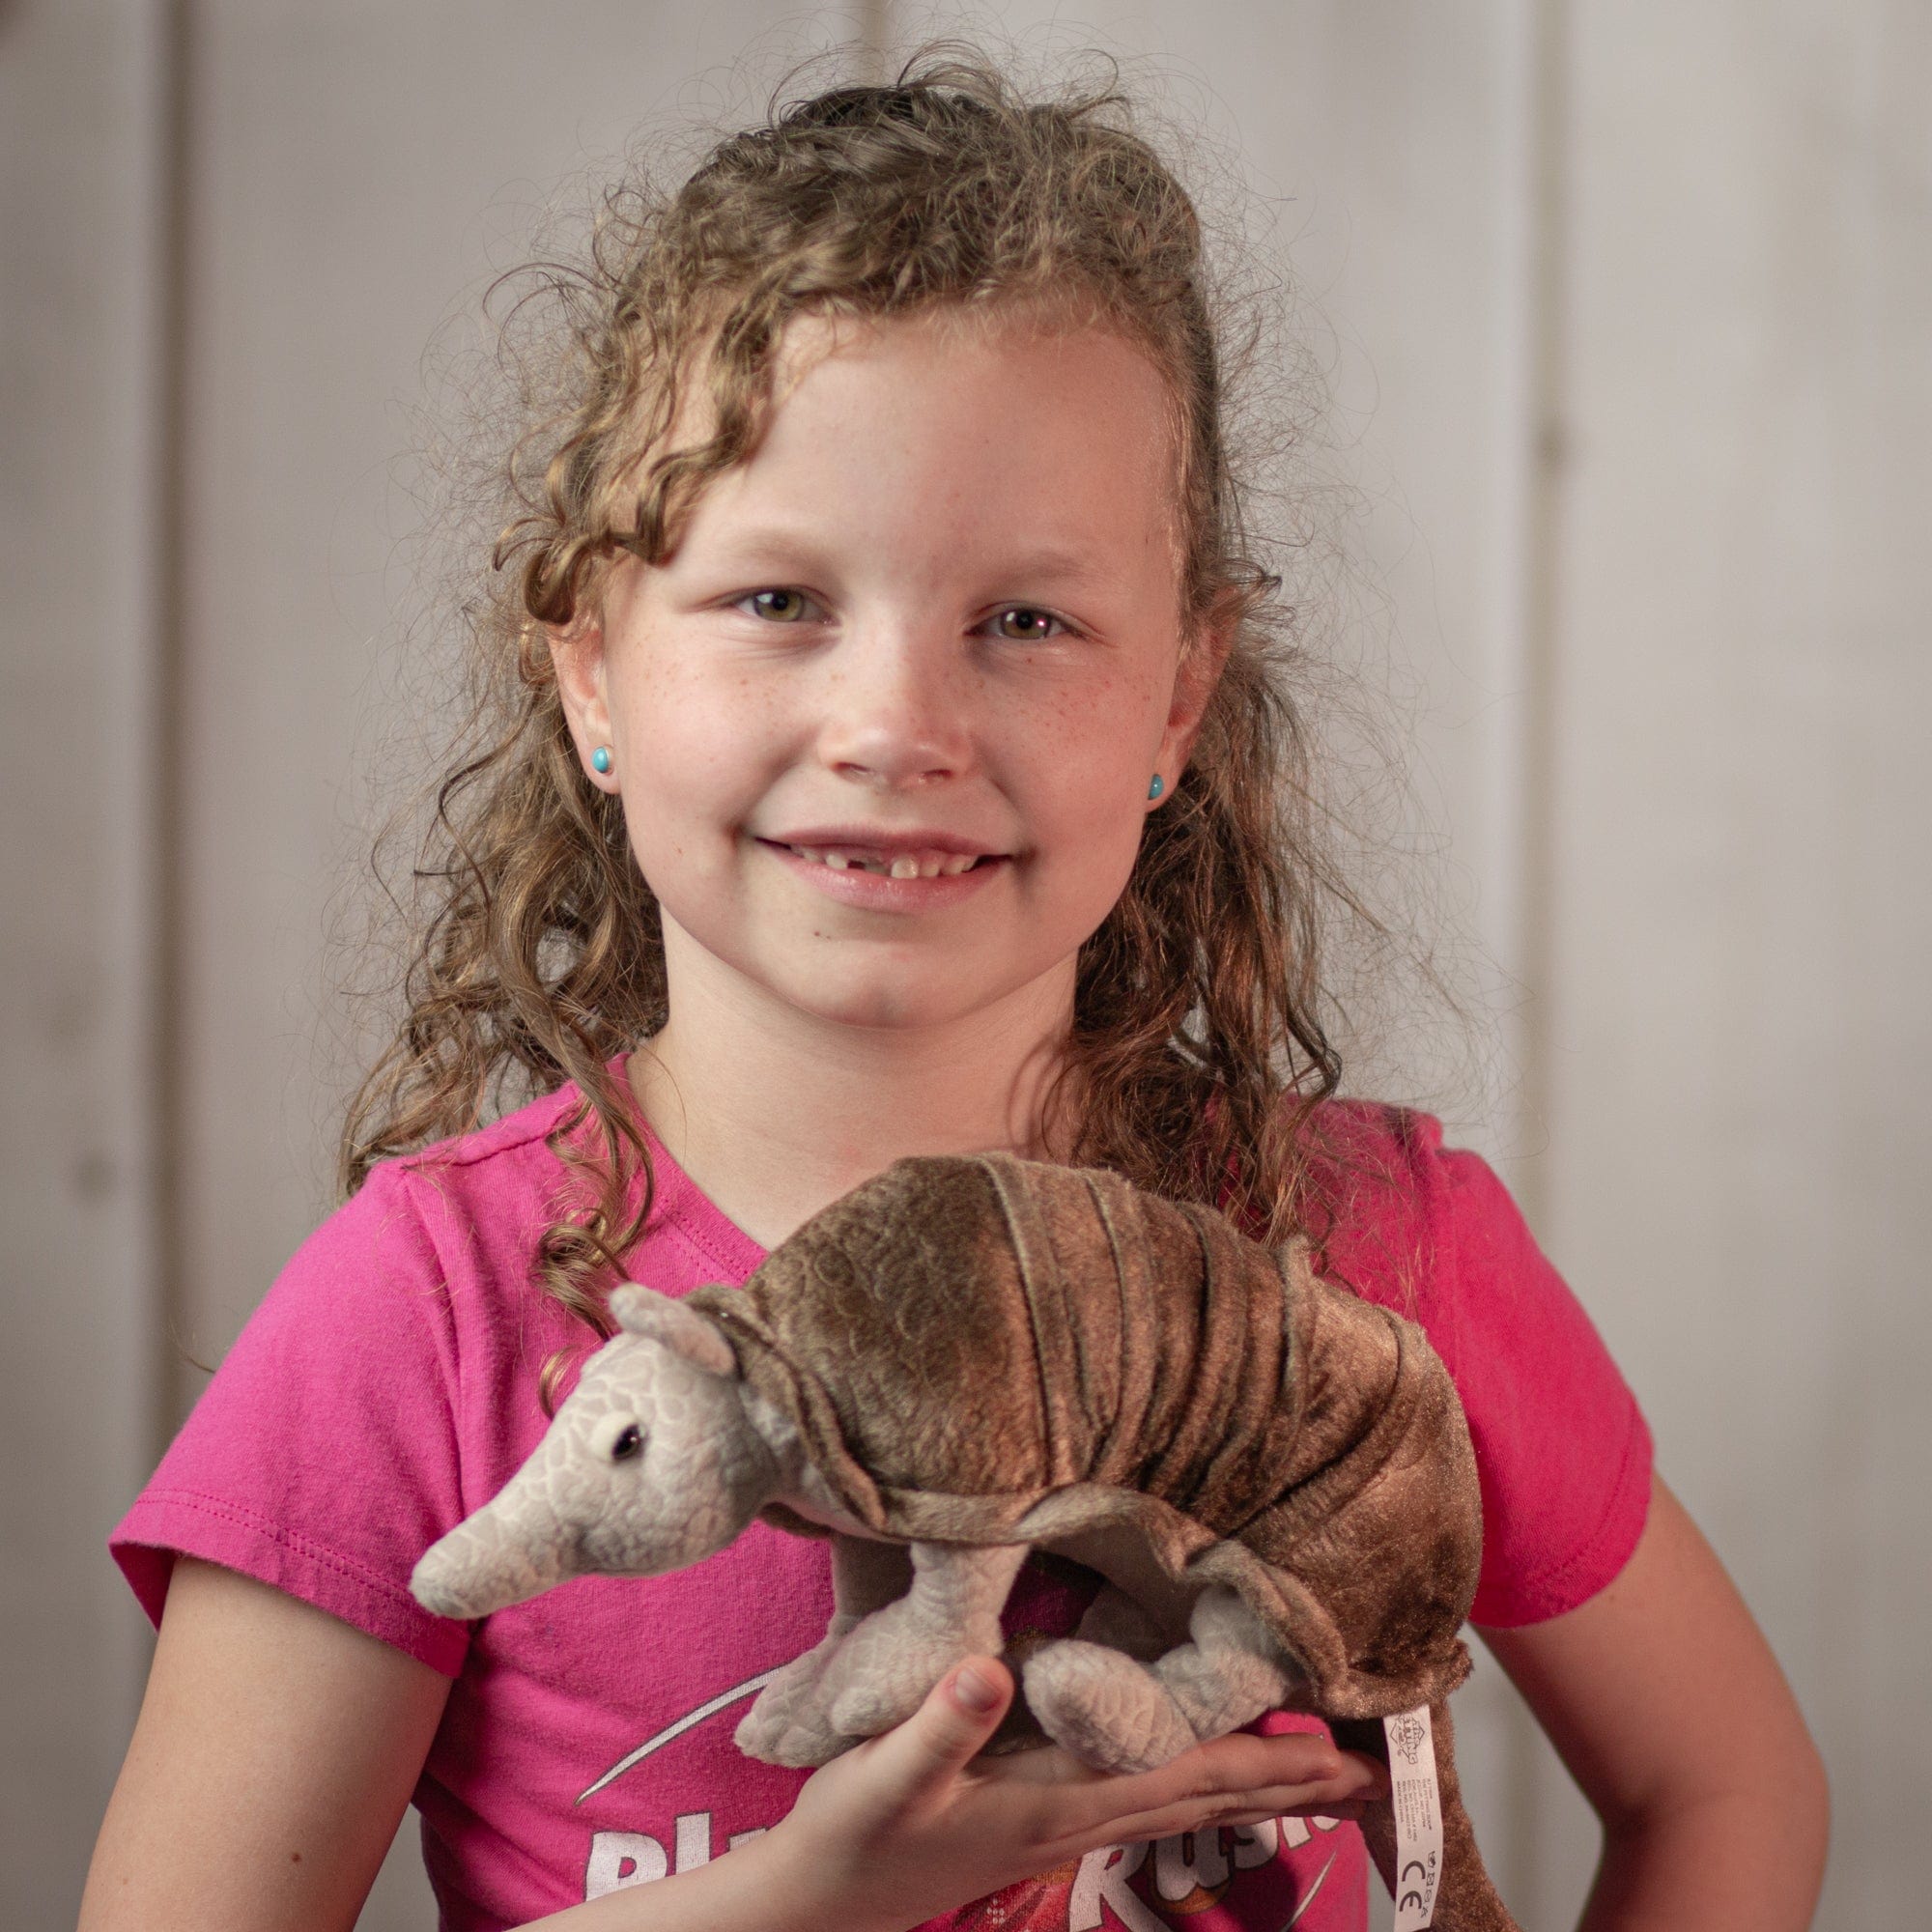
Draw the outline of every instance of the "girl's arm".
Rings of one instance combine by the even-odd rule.
[[[1655,1479],[1647,1524],[1629,1564],[1605,1590],[1575,1610],[1539,1625],[1479,1633],[1535,1714],[1604,1824],[1605,1849],[1578,1932],[1800,1932],[1811,1923],[1825,1864],[1830,1804],[1823,1763],[1776,1659],[1715,1554],[1662,1481]]]
[[[449,1681],[424,1663],[294,1597],[225,1569],[182,1556],[174,1566],[142,1709],[95,1849],[80,1911],[80,1932],[276,1932],[352,1928],[408,1804],[447,1696]]]
[[[175,1564],[143,1708],[96,1848],[80,1913],[80,1932],[350,1932],[401,1818],[440,1719],[449,1685],[437,1671],[300,1600],[229,1571],[183,1557]],[[786,1820],[711,1863],[553,1915],[535,1923],[586,1932],[895,1932],[1102,1845],[1308,1810],[1355,1816],[1360,1801],[1387,1796],[1381,1769],[1311,1735],[1223,1737],[1153,1772],[1104,1777],[1053,1748],[975,1762],[1016,1689],[1004,1664],[980,1660],[995,1699],[981,1709],[957,1701],[952,1672],[906,1723],[837,1758],[808,1780]]]

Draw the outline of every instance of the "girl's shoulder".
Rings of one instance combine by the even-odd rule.
[[[1428,1265],[1458,1215],[1473,1208],[1480,1217],[1507,1203],[1507,1196],[1485,1161],[1467,1150],[1445,1148],[1443,1124],[1436,1117],[1410,1107],[1355,1097],[1326,1100],[1312,1111],[1299,1129],[1300,1189],[1299,1222],[1319,1249],[1381,1250],[1389,1266]]]
[[[1324,1103],[1307,1125],[1304,1227],[1315,1242],[1318,1272],[1421,1325],[1455,1383],[1465,1412],[1483,1490],[1485,1520],[1482,1578],[1472,1615],[1479,1624],[1510,1625],[1538,1621],[1575,1607],[1618,1574],[1640,1534],[1648,1504],[1652,1442],[1641,1409],[1585,1309],[1543,1250],[1505,1184],[1480,1153],[1446,1144],[1440,1120],[1411,1108],[1350,1099]]]
[[[397,1180],[415,1176],[434,1183],[447,1175],[480,1169],[503,1184],[514,1185],[520,1177],[564,1165],[554,1145],[562,1130],[583,1115],[586,1101],[576,1082],[567,1082],[481,1126],[387,1159],[371,1170],[371,1178],[383,1173]]]
[[[566,1169],[546,1139],[575,1100],[562,1090],[479,1130],[374,1167],[359,1189],[304,1240],[270,1285],[109,1546],[144,1606],[158,1620],[173,1556],[185,1552],[270,1582],[453,1675],[468,1642],[462,1627],[423,1611],[406,1586],[415,1557],[514,1469],[545,1427],[534,1381],[549,1352],[571,1338],[567,1317],[540,1291],[534,1250]]]
[[[278,1352],[314,1330],[314,1348],[331,1354],[351,1349],[396,1357],[474,1355],[476,1340],[503,1323],[526,1328],[548,1299],[542,1293],[539,1248],[545,1231],[567,1212],[582,1182],[551,1142],[578,1102],[576,1088],[566,1086],[477,1129],[375,1164],[356,1191],[316,1225],[275,1276],[236,1346],[243,1349],[276,1336]]]
[[[534,1303],[556,1331],[554,1347],[580,1347],[592,1331],[567,1315],[543,1285],[542,1252],[550,1232],[593,1210],[601,1195],[608,1153],[603,1129],[578,1084],[566,1084],[486,1125],[378,1164],[359,1192],[315,1238],[366,1236],[371,1230],[404,1219],[414,1231],[440,1294],[456,1312],[530,1327]],[[674,1296],[709,1281],[740,1286],[764,1258],[764,1250],[730,1223],[677,1165],[645,1122],[639,1121],[645,1160],[625,1175],[624,1214],[636,1213],[647,1187],[649,1209],[622,1262],[631,1277]]]
[[[582,1092],[574,1083],[568,1083],[481,1126],[384,1160],[372,1167],[359,1189],[324,1223],[312,1239],[355,1238],[403,1216],[416,1223],[433,1245],[447,1239],[466,1249],[506,1242],[529,1250],[546,1226],[562,1216],[586,1187],[582,1169],[560,1151],[566,1131],[574,1135],[584,1111]]]
[[[1520,1207],[1492,1166],[1476,1151],[1447,1144],[1441,1120],[1416,1108],[1357,1098],[1324,1101],[1302,1127],[1302,1191],[1296,1218],[1313,1244],[1317,1271],[1421,1324],[1454,1370],[1467,1353],[1553,1321],[1582,1335],[1588,1321],[1544,1252]]]
[[[1440,1119],[1415,1108],[1350,1098],[1319,1108],[1307,1145],[1303,1226],[1346,1268],[1360,1272],[1365,1291],[1406,1313],[1396,1293],[1420,1295],[1439,1311],[1480,1309],[1506,1322],[1525,1316],[1539,1305],[1581,1314],[1507,1183],[1483,1153],[1448,1141]]]
[[[1329,1098],[1313,1108],[1300,1128],[1300,1149],[1314,1175],[1329,1184],[1351,1176],[1389,1186],[1415,1181],[1443,1146],[1443,1126],[1436,1117],[1409,1106],[1354,1096]]]

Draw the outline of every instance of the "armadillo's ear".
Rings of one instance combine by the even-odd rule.
[[[613,1290],[609,1298],[610,1310],[625,1332],[655,1339],[697,1367],[722,1376],[734,1376],[739,1366],[729,1341],[719,1327],[683,1302],[638,1284],[625,1284]]]

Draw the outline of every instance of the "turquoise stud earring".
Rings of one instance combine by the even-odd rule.
[[[600,744],[592,753],[591,763],[595,771],[601,775],[608,774],[611,768],[612,756],[611,747]]]
[[[1164,781],[1158,773],[1151,777],[1148,794],[1149,800],[1156,800],[1161,796],[1164,789]]]

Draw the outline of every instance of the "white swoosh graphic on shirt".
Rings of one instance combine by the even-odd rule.
[[[653,1752],[730,1704],[760,1689],[784,1666],[779,1665],[757,1674],[716,1695],[661,1730],[621,1759],[581,1794],[575,1803],[582,1804]]]
[[[1331,1851],[1330,1858],[1317,1876],[1313,1884],[1293,1914],[1280,1928],[1280,1932],[1290,1932],[1300,1921],[1321,1888],[1339,1855],[1339,1851]]]

